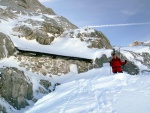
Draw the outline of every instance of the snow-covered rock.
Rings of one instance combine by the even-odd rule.
[[[88,28],[82,28],[68,31],[64,32],[61,36],[63,37],[78,38],[83,42],[89,43],[88,44],[88,48],[97,48],[101,49],[103,48],[108,49],[112,49],[112,47],[109,41],[105,35],[101,32],[87,27]]]

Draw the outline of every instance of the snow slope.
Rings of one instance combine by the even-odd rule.
[[[68,81],[66,76],[65,80],[61,78],[61,80],[63,84],[57,87],[55,91],[47,95],[41,99],[31,108],[27,111],[24,113],[149,113],[150,111],[150,75],[149,77],[150,73],[148,75],[144,75],[132,76],[125,73],[115,74],[116,75],[110,74],[110,69],[108,64],[105,64],[105,67],[100,69],[94,69],[88,72],[80,74],[74,75],[73,74],[71,79],[69,75],[68,76]]]

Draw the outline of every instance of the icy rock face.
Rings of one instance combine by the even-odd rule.
[[[19,69],[13,68],[1,68],[0,71],[0,94],[2,98],[3,98],[11,105],[15,108],[18,109],[23,108],[28,105],[28,101],[27,103],[26,99],[31,100],[33,96],[32,85],[26,77],[23,72],[18,70]]]
[[[9,38],[9,37],[2,33],[0,33],[0,59],[5,58],[3,57],[8,57],[14,54],[15,50],[15,48],[12,42]]]

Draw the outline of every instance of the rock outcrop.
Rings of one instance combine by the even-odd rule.
[[[0,32],[0,59],[7,57],[8,57],[14,54],[15,50],[15,48],[12,42],[9,37],[4,34]]]
[[[7,102],[15,108],[18,109],[26,107],[28,104],[27,100],[25,99],[31,100],[33,97],[33,93],[32,84],[29,79],[25,76],[23,72],[18,70],[19,69],[14,68],[10,68],[6,67],[7,68],[1,68],[0,71],[0,97],[5,99]]]

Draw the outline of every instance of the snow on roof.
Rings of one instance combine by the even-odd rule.
[[[62,38],[62,37],[55,39],[53,43],[50,45],[42,45],[36,42],[35,40],[29,41],[24,38],[20,38],[20,39],[14,37],[13,39],[12,37],[15,46],[20,50],[27,51],[29,51],[43,53],[51,54],[63,56],[74,57],[86,59],[94,59],[98,57],[98,58],[105,54],[109,57],[112,50],[98,49],[92,49],[88,48],[86,43],[80,41],[79,39],[75,38]]]

